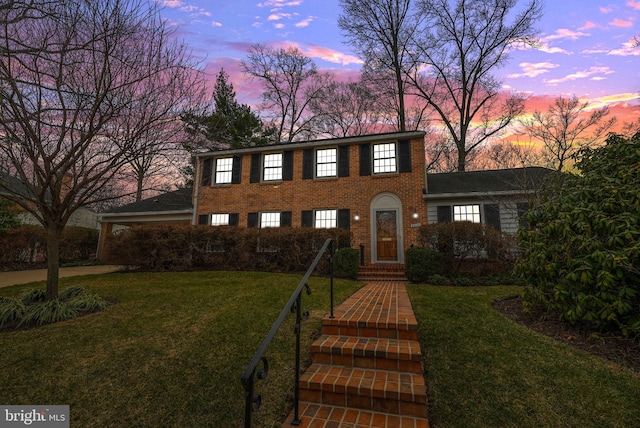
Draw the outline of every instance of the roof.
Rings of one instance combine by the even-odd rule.
[[[207,152],[197,154],[197,158],[232,154],[251,153],[280,150],[309,148],[321,146],[361,144],[362,143],[369,143],[379,141],[422,138],[426,135],[424,131],[408,131],[406,132],[395,132],[374,134],[339,138],[323,139],[298,142],[276,144],[225,150]]]
[[[136,202],[107,210],[103,214],[138,213],[162,212],[175,211],[187,211],[193,209],[192,198],[192,187],[188,187],[165,193]]]
[[[427,174],[427,195],[442,195],[480,193],[512,192],[524,192],[539,188],[547,175],[554,171],[541,167],[527,167],[525,168],[518,168],[495,170],[459,172]]]

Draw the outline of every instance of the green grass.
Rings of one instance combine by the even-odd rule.
[[[301,275],[227,272],[200,272],[196,273],[132,273],[66,278],[61,279],[60,288],[79,286],[117,303],[100,312],[69,321],[21,331],[0,333],[0,404],[69,404],[71,408],[71,425],[86,427],[122,426],[154,427],[165,426],[196,427],[200,426],[241,427],[244,415],[244,397],[240,377],[300,279]],[[286,412],[293,385],[294,349],[293,314],[287,320],[267,352],[270,366],[269,377],[256,383],[256,391],[263,396],[262,408],[254,416],[255,426],[279,426]],[[310,335],[319,329],[321,317],[328,311],[328,279],[311,278],[309,282],[313,294],[303,296],[303,308],[311,310],[311,318],[303,324],[303,349],[305,359],[309,358]],[[361,285],[355,282],[336,281],[336,301],[343,300]],[[0,295],[16,296],[40,283],[0,289]]]
[[[533,332],[513,322],[490,306],[493,300],[521,292],[518,287],[473,287],[469,288],[441,287],[410,285],[409,291],[418,322],[430,402],[430,418],[432,427],[519,427],[640,427],[640,374]]]

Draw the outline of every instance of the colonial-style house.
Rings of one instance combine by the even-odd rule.
[[[417,242],[417,226],[426,221],[426,205],[423,199],[425,161],[423,132],[403,132],[293,143],[204,153],[197,155],[197,178],[194,188],[194,223],[259,228],[291,226],[295,227],[344,228],[352,231],[352,246],[364,248],[364,263],[404,263],[404,249]]]

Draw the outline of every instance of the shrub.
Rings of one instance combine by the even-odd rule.
[[[78,286],[74,286],[63,289],[59,292],[58,297],[61,300],[68,300],[74,297],[81,296],[89,294],[87,290],[82,287]]]
[[[32,325],[39,326],[64,321],[75,318],[78,314],[77,310],[66,302],[58,300],[52,300],[48,301],[35,303],[33,305],[27,306],[23,315],[20,325]]]
[[[437,251],[441,254],[445,273],[451,275],[467,272],[477,274],[499,274],[509,272],[513,269],[516,244],[514,239],[506,233],[498,231],[490,225],[467,222],[442,222],[420,226],[418,240],[420,246],[429,248]]]
[[[450,284],[450,280],[446,277],[442,275],[438,274],[434,274],[434,275],[429,276],[426,282],[427,283],[433,285],[448,285]]]
[[[524,255],[516,269],[530,284],[525,290],[524,299],[529,310],[538,306],[560,313],[562,318],[572,323],[585,323],[590,328],[603,331],[618,330],[624,334],[640,337],[640,205],[640,187],[637,182],[640,175],[640,133],[628,140],[612,134],[604,146],[593,150],[589,149],[580,152],[581,158],[576,165],[581,175],[566,175],[553,183],[549,183],[535,209],[526,214],[526,219],[530,227],[520,233]]]
[[[96,311],[101,310],[107,307],[108,303],[103,299],[97,295],[89,293],[90,294],[86,294],[78,295],[68,300],[67,302],[70,307],[79,312],[92,312]]]
[[[21,320],[25,311],[25,306],[19,299],[8,297],[0,297],[0,329],[6,325],[18,324]]]
[[[45,301],[46,295],[45,290],[39,289],[31,289],[21,295],[21,299],[24,304],[27,305]]]
[[[337,277],[355,280],[358,276],[359,260],[360,253],[358,249],[350,248],[342,248],[334,253],[334,273]]]
[[[199,269],[216,270],[244,270],[290,272],[299,272],[307,269],[316,256],[319,249],[328,238],[337,239],[338,248],[350,245],[350,232],[340,229],[284,228],[248,229],[226,226],[215,227],[199,225],[145,225],[133,227],[107,238],[107,253],[105,257],[110,263],[138,266],[145,270],[171,270],[175,271]],[[318,267],[319,272],[328,273],[327,258],[323,258]]]
[[[407,278],[412,282],[419,283],[427,282],[430,276],[442,273],[442,254],[435,250],[423,247],[412,247],[407,249],[405,261],[406,273]]]

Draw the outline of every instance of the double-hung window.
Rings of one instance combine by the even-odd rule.
[[[337,210],[315,210],[315,223],[314,228],[337,228]]]
[[[210,225],[215,226],[220,226],[229,225],[230,223],[229,218],[230,220],[230,218],[229,214],[211,214],[210,223]]]
[[[283,158],[283,153],[264,154],[263,173],[263,181],[275,181],[282,180]]]
[[[329,148],[327,149],[318,149],[316,152],[316,177],[337,177],[337,148]]]
[[[397,172],[396,151],[396,143],[382,143],[373,145],[373,170],[374,174],[387,173],[393,173]]]
[[[233,160],[232,156],[228,158],[220,158],[216,159],[215,172],[215,184],[221,184],[232,183]]]
[[[480,214],[480,205],[475,204],[473,205],[454,205],[453,210],[453,221],[469,221],[473,223],[481,223]]]
[[[281,212],[261,212],[260,215],[260,228],[276,227],[280,227],[281,223]]]

